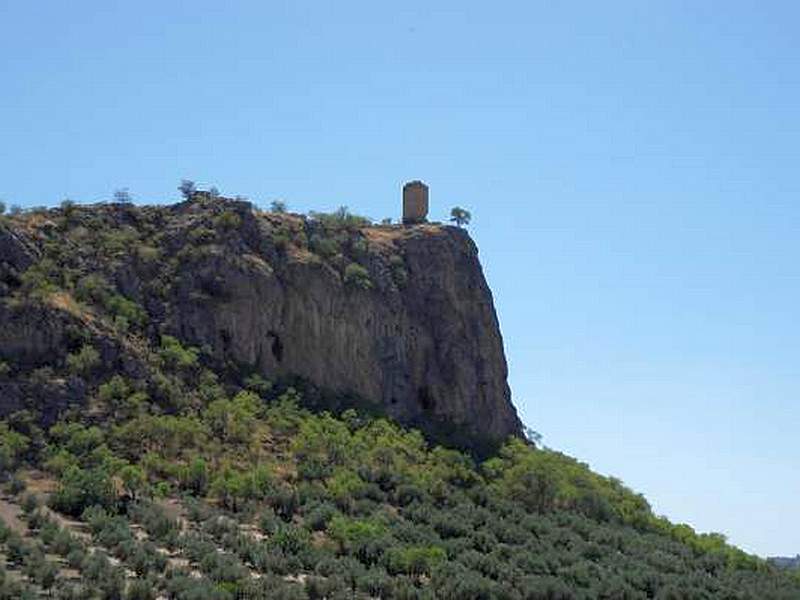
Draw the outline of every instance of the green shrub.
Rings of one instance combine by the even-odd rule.
[[[349,285],[362,290],[367,290],[373,287],[373,285],[368,272],[365,268],[357,263],[350,263],[346,268],[344,274],[344,280],[345,284]]]
[[[650,527],[653,519],[650,507],[641,495],[635,494],[623,486],[619,480],[592,473],[587,466],[566,455],[551,450],[534,448],[519,440],[513,440],[504,445],[498,456],[484,463],[484,470],[493,482],[493,488],[505,496],[523,504],[528,510],[541,513],[551,511],[558,507],[581,511],[591,517],[602,520],[615,520],[643,527]]]
[[[9,474],[19,466],[20,462],[30,446],[31,440],[26,436],[10,428],[6,422],[0,421],[0,482]]]
[[[277,531],[281,524],[281,520],[273,509],[269,508],[260,513],[258,524],[261,531],[265,534],[271,536]]]
[[[96,426],[87,426],[78,422],[60,422],[49,429],[49,434],[52,444],[53,453],[60,451],[67,452],[82,464],[95,463],[93,455],[104,443],[106,439],[105,432]]]
[[[111,379],[99,386],[97,395],[99,400],[118,418],[131,417],[146,411],[149,399],[146,393],[142,392],[137,392],[121,375],[114,375]]]
[[[369,249],[369,246],[365,238],[359,238],[351,242],[351,249],[355,254],[362,255],[366,255]]]
[[[249,482],[245,473],[228,467],[221,470],[212,481],[210,487],[210,492],[219,499],[223,506],[234,511],[238,510],[240,501],[245,500],[250,494]]]
[[[250,442],[257,424],[257,417],[261,414],[262,406],[260,398],[252,392],[246,391],[241,391],[231,400],[222,399],[212,402],[203,414],[203,420],[208,426],[212,433],[224,443],[229,444],[246,444]]]
[[[299,506],[299,497],[296,490],[284,485],[275,485],[267,494],[264,498],[266,502],[282,520],[289,523]]]
[[[135,256],[142,262],[148,264],[156,263],[161,258],[161,252],[157,247],[142,243],[135,246]]]
[[[49,547],[52,552],[58,555],[66,558],[75,550],[82,548],[82,543],[67,530],[65,529],[59,529],[55,535]]]
[[[341,553],[351,555],[366,565],[373,565],[377,564],[393,542],[388,537],[389,532],[385,524],[372,519],[354,519],[340,515],[333,517],[328,525],[328,535],[337,543]]]
[[[146,461],[152,456],[156,463],[153,467],[158,467],[159,461],[166,461],[176,475],[179,469],[174,460],[185,454],[194,456],[194,452],[208,443],[209,431],[197,418],[168,415],[140,415],[113,429],[113,434],[110,444],[121,455],[131,461]]]
[[[141,468],[135,465],[126,465],[116,474],[122,484],[124,490],[128,497],[135,501],[143,494],[147,494],[147,481],[145,473]]]
[[[308,480],[312,481],[325,479],[333,474],[333,469],[331,464],[323,458],[318,456],[310,456],[300,458],[297,468],[299,477],[304,480]]]
[[[309,241],[310,250],[324,258],[329,259],[337,255],[341,252],[340,244],[335,238],[323,236],[318,234],[314,234]]]
[[[350,229],[368,226],[372,222],[368,218],[350,213],[346,206],[342,206],[332,213],[327,213],[311,212],[310,216],[315,220],[322,224],[325,228],[334,229]]]
[[[79,548],[73,548],[66,557],[67,564],[72,568],[75,569],[79,569],[86,559],[87,554],[85,550],[81,547]]]
[[[408,279],[408,275],[403,258],[398,255],[392,255],[389,260],[392,277],[396,285],[401,288],[405,286]]]
[[[199,363],[199,350],[194,347],[189,347],[185,348],[177,338],[167,335],[161,335],[161,347],[159,351],[160,357],[168,367],[183,369],[191,369],[197,367]]]
[[[289,436],[294,434],[300,428],[308,414],[307,410],[300,408],[299,404],[301,397],[295,389],[290,387],[266,408],[265,415],[267,424],[279,435],[284,436]]]
[[[20,279],[23,289],[28,296],[36,300],[43,300],[58,290],[58,281],[61,273],[54,263],[49,259],[44,259],[30,267],[21,275]]]
[[[273,388],[273,383],[265,379],[259,374],[256,373],[249,376],[244,379],[244,387],[248,390],[262,397],[266,396]]]
[[[352,591],[348,589],[346,582],[341,578],[336,576],[336,571],[322,578],[320,577],[311,577],[306,580],[305,585],[305,590],[309,598],[313,600],[321,600],[331,598],[345,598],[352,597]]]
[[[279,549],[286,555],[297,555],[310,548],[310,537],[307,530],[292,524],[282,524],[270,538],[270,543]]]
[[[76,353],[68,354],[66,361],[67,366],[72,373],[85,376],[90,375],[93,370],[100,365],[100,356],[98,352],[93,346],[86,344]]]
[[[108,297],[104,302],[104,306],[115,319],[119,319],[122,322],[140,328],[147,324],[148,316],[146,312],[140,305],[119,294],[115,294]]]
[[[414,576],[430,575],[435,567],[446,559],[446,553],[442,548],[431,546],[410,546],[412,547],[394,548],[390,548],[386,555],[386,567],[389,572],[395,574],[406,574]]]
[[[142,501],[134,504],[129,510],[130,519],[142,525],[145,530],[153,540],[161,542],[171,546],[175,543],[178,534],[181,528],[180,524],[174,519],[167,515],[162,507],[152,502]]]
[[[207,493],[209,484],[209,471],[206,461],[201,457],[194,457],[189,464],[182,467],[180,478],[180,487],[196,496],[203,496]]]
[[[214,219],[214,227],[224,231],[231,231],[241,227],[241,217],[236,213],[227,209]]]
[[[338,514],[338,510],[331,504],[327,502],[318,502],[304,506],[304,524],[310,531],[324,531],[328,527],[331,520]]]
[[[201,226],[189,230],[188,237],[191,243],[199,245],[213,243],[216,238],[216,232],[212,229]]]
[[[165,498],[169,497],[173,490],[172,485],[167,481],[158,481],[152,489],[154,497],[159,498]]]
[[[109,231],[102,231],[100,235],[100,246],[103,251],[113,257],[126,256],[139,244],[139,234],[137,230],[129,226],[124,226],[117,229],[116,228]]]
[[[87,470],[74,466],[67,469],[61,478],[58,490],[50,497],[50,506],[56,510],[72,516],[79,516],[87,508],[91,506],[98,506],[110,509],[115,507],[117,498],[111,479],[106,471],[100,467]]]
[[[97,274],[91,274],[82,278],[78,283],[76,289],[76,298],[83,302],[93,302],[103,304],[110,291],[110,286],[106,280],[101,276]]]
[[[125,597],[125,600],[155,600],[157,597],[157,591],[154,585],[154,582],[146,579],[135,579],[128,584],[128,586]]]

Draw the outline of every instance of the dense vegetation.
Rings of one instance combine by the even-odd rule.
[[[92,256],[134,253],[135,260],[158,262],[163,257],[156,216],[133,229],[84,226],[75,213],[84,209],[69,205],[46,215],[54,227],[68,228],[81,244],[46,248],[46,259],[7,285],[3,303],[30,306],[60,303],[76,314],[87,314],[135,348],[143,364],[126,372],[107,369],[97,339],[75,330],[69,353],[42,366],[6,357],[0,363],[0,380],[19,382],[42,392],[65,383],[88,389],[89,406],[59,411],[55,419],[36,397],[0,422],[0,474],[5,494],[0,500],[6,519],[0,529],[0,598],[32,598],[43,592],[62,598],[152,599],[323,598],[569,599],[574,598],[800,598],[800,579],[727,544],[722,534],[701,534],[653,514],[646,500],[615,479],[601,476],[569,456],[513,438],[488,457],[447,447],[357,405],[356,399],[334,397],[296,381],[270,381],[237,365],[217,366],[205,351],[151,328],[149,310],[125,295]],[[312,231],[286,228],[286,244],[301,245],[341,263],[343,280],[362,289],[372,284],[354,261],[335,257],[358,257],[360,218],[342,212],[317,216]],[[235,212],[221,212],[213,226],[195,228],[198,244],[184,250],[186,256],[237,227]],[[170,282],[154,277],[153,287]]]
[[[418,432],[404,430],[387,420],[363,418],[351,409],[338,416],[301,409],[295,389],[276,390],[257,378],[231,398],[214,389],[205,408],[158,415],[118,375],[97,391],[104,417],[89,422],[72,415],[44,432],[32,424],[31,415],[16,414],[2,427],[2,454],[10,486],[23,506],[36,540],[26,541],[5,529],[1,535],[11,567],[17,566],[43,589],[51,588],[96,590],[97,597],[149,598],[158,589],[175,598],[231,598],[244,589],[253,597],[518,598],[564,598],[797,597],[798,584],[773,572],[764,562],[729,546],[717,535],[701,535],[653,516],[644,499],[564,455],[511,439],[497,456],[478,465],[459,451],[429,446]],[[47,502],[52,509],[87,523],[96,549],[59,525],[22,490],[33,466],[59,481]],[[81,572],[78,581],[61,582],[58,566],[64,563]],[[126,585],[126,569],[147,580],[147,586]],[[165,509],[168,499],[177,500],[183,510],[170,517]],[[185,563],[167,561],[168,556],[185,557]],[[170,342],[171,352],[190,352]],[[146,537],[134,535],[134,524],[146,533]]]

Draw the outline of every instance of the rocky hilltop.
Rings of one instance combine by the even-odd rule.
[[[74,205],[4,217],[0,229],[0,356],[20,376],[0,378],[0,416],[23,408],[35,398],[49,418],[71,405],[86,405],[89,388],[113,371],[143,382],[152,396],[159,397],[158,382],[148,367],[153,348],[173,337],[196,353],[216,373],[255,374],[267,379],[297,377],[331,393],[352,395],[376,406],[403,423],[421,426],[448,424],[487,440],[499,441],[522,430],[510,397],[503,346],[490,290],[483,275],[476,246],[464,230],[443,225],[376,226],[347,213],[300,215],[258,211],[250,203],[197,193],[189,200],[170,206],[135,206],[130,204]],[[69,367],[87,346],[98,353],[98,364],[83,370]],[[35,377],[45,367],[64,377]]]
[[[0,217],[0,597],[232,599],[480,599],[699,598],[784,599],[800,597],[800,572],[779,569],[726,543],[723,534],[703,534],[654,514],[644,497],[569,456],[519,439],[521,426],[509,398],[501,336],[475,246],[463,230],[431,224],[378,227],[345,211],[307,216],[257,211],[249,203],[196,193],[174,206],[135,206],[126,203],[30,210]],[[428,438],[395,422],[426,430]]]

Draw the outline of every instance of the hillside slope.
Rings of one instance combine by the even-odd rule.
[[[0,220],[0,600],[56,596],[63,599],[190,600],[366,598],[409,599],[799,599],[800,577],[731,547],[720,534],[702,534],[653,514],[645,498],[565,455],[525,443],[509,400],[499,330],[472,243],[462,232],[432,225],[412,228],[372,227],[345,212],[313,217],[254,212],[248,204],[201,196],[173,207],[98,206],[35,210]],[[398,330],[394,353],[378,351],[381,325],[367,320],[381,317]],[[397,422],[422,426],[426,435]],[[364,369],[359,383],[353,360]]]

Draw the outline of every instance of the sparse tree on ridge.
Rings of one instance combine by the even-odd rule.
[[[449,220],[454,223],[459,227],[465,226],[469,224],[471,220],[471,213],[467,210],[461,207],[456,206],[451,211],[451,216]]]
[[[60,207],[65,217],[65,218],[69,219],[75,214],[76,210],[76,204],[72,199],[66,198],[60,203]]]
[[[180,184],[178,188],[182,195],[184,199],[189,200],[191,199],[196,191],[196,186],[194,181],[183,179]]]
[[[132,197],[127,188],[116,189],[113,195],[113,199],[114,203],[124,204],[128,204],[132,203]]]

